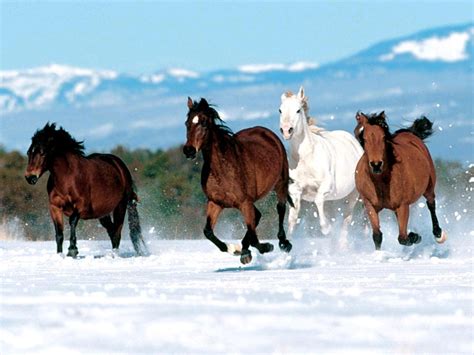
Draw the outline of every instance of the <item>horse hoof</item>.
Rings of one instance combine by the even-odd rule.
[[[416,233],[412,232],[410,232],[408,236],[408,237],[412,244],[419,244],[421,242],[422,238],[421,236]]]
[[[398,239],[399,243],[400,244],[406,246],[411,246],[413,244],[411,240],[410,239],[410,238],[403,239],[399,237]]]
[[[321,226],[321,231],[323,235],[327,235],[329,234],[331,230],[331,226],[327,225],[329,226]]]
[[[246,264],[250,263],[252,259],[252,256],[250,250],[243,250],[241,255],[240,258],[241,263],[245,265]]]
[[[279,245],[281,251],[288,253],[290,252],[292,248],[292,244],[287,240],[280,242]]]
[[[76,258],[78,254],[78,249],[74,249],[74,248],[72,249],[68,249],[68,251],[67,256],[70,257]]]
[[[444,230],[443,230],[440,237],[438,238],[435,237],[435,241],[440,244],[444,243],[447,239],[447,235]]]
[[[260,254],[262,254],[266,253],[271,252],[274,250],[274,246],[270,243],[260,243],[260,244],[256,246],[256,247]]]

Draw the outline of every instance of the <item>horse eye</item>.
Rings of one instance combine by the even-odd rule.
[[[280,115],[282,112],[280,108],[279,111]]]
[[[298,115],[301,111],[301,109],[297,110],[297,111]]]

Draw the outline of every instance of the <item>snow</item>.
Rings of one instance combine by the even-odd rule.
[[[65,65],[51,64],[52,65],[23,70],[18,70],[0,71],[0,89],[5,89],[10,91],[25,101],[28,109],[40,107],[50,104],[57,98],[63,85],[74,80],[79,80],[70,91],[66,92],[65,96],[70,102],[74,101],[76,97],[85,95],[91,92],[100,84],[102,80],[111,80],[117,78],[118,74],[110,70],[96,70],[83,68],[79,68]],[[16,109],[17,103],[3,98],[8,103],[1,106],[3,110],[12,111]]]
[[[434,36],[420,41],[410,40],[401,42],[392,48],[390,53],[383,55],[379,58],[382,61],[390,61],[400,54],[411,54],[417,59],[427,61],[437,61],[454,62],[468,59],[468,55],[466,51],[468,42],[474,34],[473,27],[469,31],[463,32],[455,32],[451,33],[447,36],[443,37]]]
[[[199,74],[196,72],[190,70],[179,68],[171,68],[173,69],[169,69],[168,72],[170,75],[175,77],[179,79],[190,78],[194,79],[199,77]]]
[[[473,347],[473,271],[472,244],[455,238],[448,240],[447,245],[439,246],[428,238],[414,248],[402,248],[388,232],[383,252],[373,252],[371,238],[362,236],[346,251],[338,249],[334,238],[296,238],[291,255],[275,252],[262,256],[253,251],[254,259],[248,266],[241,266],[238,258],[219,252],[208,240],[186,241],[169,241],[151,238],[148,243],[153,255],[146,257],[134,257],[129,237],[124,237],[119,257],[111,253],[109,241],[78,241],[80,258],[74,260],[56,255],[54,242],[0,241],[1,275],[0,352],[5,354],[26,353],[54,354],[111,353],[347,353],[369,354],[382,353],[472,353]]]
[[[251,64],[243,65],[238,67],[239,71],[248,74],[255,74],[264,72],[275,71],[283,71],[298,72],[303,71],[309,69],[313,69],[318,67],[318,64],[311,62],[307,62],[302,61],[289,64],[273,63],[259,64]]]

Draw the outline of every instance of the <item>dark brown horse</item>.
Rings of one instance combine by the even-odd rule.
[[[411,127],[399,130],[391,135],[384,113],[367,115],[358,112],[356,117],[358,124],[354,131],[365,151],[357,166],[355,174],[356,186],[363,200],[373,231],[373,239],[377,250],[381,248],[382,238],[382,233],[380,229],[378,213],[385,208],[395,211],[399,227],[399,243],[403,245],[418,244],[421,240],[421,236],[413,232],[407,233],[407,227],[409,215],[409,206],[418,200],[422,195],[426,198],[432,221],[433,231],[436,242],[443,243],[447,238],[446,233],[440,229],[435,210],[435,193],[436,175],[434,165],[429,152],[423,140],[432,134],[432,122],[425,117],[415,120]]]
[[[50,172],[47,185],[47,189],[49,197],[49,209],[54,224],[58,254],[62,253],[63,235],[63,214],[69,217],[70,231],[70,244],[67,256],[77,257],[78,252],[76,241],[76,227],[79,219],[99,219],[100,223],[105,227],[111,240],[113,249],[118,249],[126,211],[128,215],[131,239],[136,252],[140,255],[147,253],[141,232],[136,204],[137,196],[134,190],[131,174],[122,160],[112,154],[92,154],[85,157],[83,143],[75,140],[62,128],[57,130],[54,123],[45,125],[43,129],[37,131],[32,138],[32,143],[27,153],[28,157],[28,165],[26,169],[25,177],[28,183],[34,185],[46,170]]]
[[[248,264],[252,258],[249,247],[253,246],[261,253],[273,251],[273,245],[269,243],[260,243],[257,238],[256,229],[261,217],[259,210],[254,206],[254,202],[262,198],[271,191],[275,190],[278,200],[277,209],[279,217],[279,225],[278,236],[280,248],[288,253],[292,247],[291,243],[287,240],[283,225],[287,201],[291,201],[288,194],[289,175],[287,158],[284,146],[276,135],[268,129],[261,127],[256,127],[245,129],[234,134],[230,130],[220,118],[216,110],[203,99],[198,103],[188,98],[188,106],[189,110],[186,121],[187,135],[187,141],[184,146],[183,151],[187,158],[194,158],[198,151],[202,151],[204,160],[201,178],[201,185],[208,199],[207,208],[207,220],[204,231],[205,236],[211,241],[223,252],[229,252],[235,255],[241,255],[241,263]],[[244,216],[247,231],[242,241],[242,247],[224,243],[215,236],[213,231],[219,215],[223,208],[238,208]]]

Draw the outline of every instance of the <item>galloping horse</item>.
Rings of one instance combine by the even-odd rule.
[[[378,213],[385,208],[395,211],[399,226],[399,243],[407,246],[419,243],[422,237],[413,232],[407,233],[407,227],[409,215],[409,205],[417,201],[423,194],[427,201],[427,205],[431,215],[433,230],[436,242],[443,243],[447,238],[446,233],[440,229],[435,210],[435,193],[436,175],[434,165],[429,152],[423,140],[431,135],[433,123],[424,117],[415,120],[409,128],[399,130],[391,134],[384,113],[368,115],[359,112],[356,116],[357,124],[355,132],[365,152],[357,166],[355,176],[357,188],[361,195],[373,230],[373,238],[376,250],[381,249],[382,235],[380,229]]]
[[[76,242],[76,229],[79,219],[98,219],[107,232],[111,240],[113,249],[119,249],[122,229],[126,211],[128,211],[128,218],[130,230],[130,236],[135,250],[138,255],[147,253],[142,236],[136,204],[137,196],[134,190],[131,174],[124,163],[116,156],[109,154],[92,154],[85,157],[83,143],[76,141],[64,128],[56,129],[56,125],[47,123],[43,129],[37,131],[32,138],[32,143],[28,150],[28,164],[25,174],[25,178],[29,184],[34,185],[46,170],[50,172],[47,184],[47,189],[49,197],[49,208],[55,229],[57,252],[62,254],[63,234],[63,214],[69,217],[70,231],[70,244],[67,255],[75,258],[78,254]],[[113,222],[109,214],[113,213]]]
[[[279,225],[278,236],[280,249],[289,253],[292,247],[291,243],[287,240],[283,226],[287,200],[291,202],[288,193],[288,164],[285,150],[279,138],[271,131],[262,127],[256,127],[245,129],[234,134],[220,118],[217,112],[205,99],[201,99],[199,103],[189,98],[187,103],[189,111],[186,119],[187,141],[183,148],[183,152],[187,158],[195,158],[198,151],[202,151],[204,161],[201,177],[202,188],[208,199],[207,208],[207,219],[204,231],[205,236],[211,241],[223,252],[228,252],[235,255],[240,255],[240,259],[243,264],[249,263],[252,258],[249,247],[253,246],[261,253],[273,251],[273,245],[269,243],[260,243],[257,237],[256,228],[261,217],[259,210],[255,207],[254,202],[262,198],[272,190],[276,192],[278,201],[277,208],[279,219]],[[242,241],[241,246],[224,243],[215,236],[213,231],[219,215],[223,208],[238,208],[244,217],[247,231]]]
[[[294,203],[294,208],[290,208],[289,214],[288,231],[290,238],[294,229],[299,214],[301,199],[315,203],[318,210],[322,234],[329,234],[331,227],[324,211],[324,203],[328,200],[345,200],[346,202],[343,212],[344,219],[342,233],[345,240],[348,226],[352,220],[353,210],[358,198],[353,173],[363,151],[355,138],[346,131],[327,131],[314,125],[308,114],[308,100],[304,93],[303,86],[296,95],[288,91],[281,96],[280,117],[280,130],[283,136],[290,144],[289,155],[290,177],[292,181],[289,187],[290,195]]]

